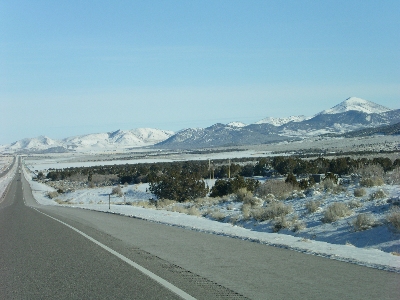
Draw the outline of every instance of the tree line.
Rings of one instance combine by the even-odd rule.
[[[400,159],[393,160],[383,157],[370,159],[364,158],[355,159],[348,157],[343,157],[328,159],[323,157],[307,160],[295,157],[279,156],[275,157],[259,158],[250,160],[247,158],[233,159],[232,162],[227,160],[215,160],[211,162],[207,160],[200,161],[168,162],[130,164],[105,166],[81,167],[58,169],[49,169],[46,178],[53,181],[64,180],[82,180],[92,184],[95,178],[111,178],[113,184],[149,183],[151,192],[160,198],[182,201],[206,196],[209,191],[204,179],[211,177],[217,179],[210,196],[221,196],[226,194],[233,193],[242,188],[253,191],[257,188],[258,181],[250,178],[254,176],[267,176],[280,175],[287,176],[288,182],[294,182],[296,176],[314,174],[330,174],[345,175],[362,166],[369,165],[380,165],[385,172],[400,166]],[[307,181],[303,181],[303,188],[307,185]],[[102,185],[97,181],[95,185]]]

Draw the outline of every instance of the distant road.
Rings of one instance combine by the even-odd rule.
[[[0,299],[180,299],[190,295],[198,299],[400,299],[400,274],[387,272],[255,243],[173,227],[116,215],[71,208],[43,206],[37,204],[32,196],[28,183],[17,174],[4,201],[0,205]],[[168,282],[175,290],[165,286],[141,272],[129,262],[135,263]],[[58,221],[64,222],[73,228],[66,226]],[[75,230],[85,233],[86,237]],[[104,246],[116,253],[111,253]]]

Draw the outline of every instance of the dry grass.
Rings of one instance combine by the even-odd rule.
[[[172,206],[176,204],[176,201],[174,200],[165,199],[161,199],[156,201],[155,200],[155,205],[157,209],[164,209],[164,208]]]
[[[137,201],[131,202],[131,205],[134,206],[145,208],[155,209],[156,208],[154,204],[151,202],[147,200],[143,200],[141,201]]]
[[[55,202],[61,205],[70,204],[68,201],[66,201],[59,199],[54,200]]]

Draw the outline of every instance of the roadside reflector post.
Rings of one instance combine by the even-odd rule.
[[[110,198],[111,194],[109,194],[109,210],[110,208]]]

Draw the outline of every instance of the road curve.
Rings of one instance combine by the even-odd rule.
[[[66,223],[167,281],[197,299],[318,299],[400,299],[400,274],[383,271],[236,239],[197,232],[116,215],[71,208],[43,206],[37,204],[32,196],[27,182],[17,174],[4,201],[0,205],[0,299],[22,298],[61,299],[179,299],[177,294],[158,284],[139,271],[68,227],[46,215]]]

